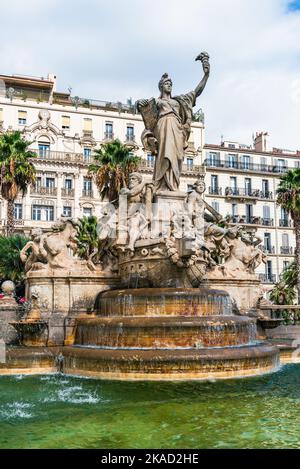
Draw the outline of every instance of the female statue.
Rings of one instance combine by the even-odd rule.
[[[142,135],[142,141],[146,149],[151,150],[156,157],[153,178],[155,191],[161,190],[174,191],[178,190],[182,164],[184,157],[184,152],[188,145],[192,116],[192,110],[195,105],[197,97],[201,95],[206,85],[210,71],[209,57],[207,53],[203,52],[196,59],[202,62],[204,77],[194,90],[188,93],[174,97],[171,96],[172,90],[172,81],[166,73],[162,75],[158,85],[161,94],[158,99],[145,99],[137,101],[137,108],[141,112],[145,125],[145,129]]]

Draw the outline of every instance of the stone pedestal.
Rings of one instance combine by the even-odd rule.
[[[82,312],[86,313],[92,310],[97,296],[100,292],[111,289],[119,284],[119,277],[102,272],[90,272],[90,276],[73,274],[69,276],[49,275],[42,276],[40,272],[33,271],[27,276],[26,285],[26,295],[29,299],[33,292],[38,296],[39,307],[41,311],[41,320],[47,322],[47,346],[54,346],[63,345],[67,335],[69,333],[67,329],[68,319],[77,316]]]
[[[221,290],[226,291],[235,302],[239,313],[243,314],[256,307],[258,300],[261,295],[261,282],[257,279],[246,280],[244,279],[214,278],[216,279],[211,279],[205,280],[203,284],[209,288]]]
[[[155,194],[153,202],[152,211],[151,236],[153,238],[161,236],[164,238],[170,236],[171,226],[171,221],[172,215],[176,209],[177,212],[184,209],[184,203],[188,194],[178,191],[171,192],[169,191],[160,191]]]
[[[0,300],[0,339],[4,340],[5,344],[16,344],[18,341],[18,333],[10,323],[18,319],[17,314],[17,308],[18,308],[17,304],[13,298],[4,299]]]

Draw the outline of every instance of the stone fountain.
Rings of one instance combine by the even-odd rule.
[[[64,220],[59,233],[38,235],[33,240],[29,258],[22,252],[27,268],[28,289],[37,288],[42,304],[51,304],[49,318],[63,313],[64,346],[60,349],[63,359],[62,369],[65,373],[113,379],[172,380],[219,378],[253,375],[275,369],[279,361],[277,348],[257,341],[256,318],[247,315],[261,295],[261,287],[254,270],[267,259],[259,247],[260,239],[245,232],[238,226],[232,227],[202,198],[205,190],[204,173],[200,173],[192,189],[186,193],[179,189],[182,161],[189,137],[193,106],[205,87],[210,71],[208,54],[202,53],[196,59],[202,62],[204,76],[194,91],[172,98],[172,80],[164,73],[159,83],[160,95],[159,99],[141,100],[136,104],[146,125],[141,139],[145,148],[153,153],[156,158],[153,181],[148,184],[139,173],[131,173],[128,188],[121,189],[117,205],[105,204],[99,224],[100,251],[93,253],[88,261],[79,261],[70,255],[70,250],[76,252],[76,225],[74,221]],[[87,314],[82,308],[96,297],[93,314]],[[88,295],[88,302],[82,302],[80,310],[75,311],[81,296]]]

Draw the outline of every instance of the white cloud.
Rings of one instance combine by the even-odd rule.
[[[74,94],[106,100],[124,100],[131,96],[135,99],[158,94],[157,83],[162,73],[166,71],[172,75],[174,83],[174,92],[179,93],[190,90],[201,76],[201,66],[193,60],[201,50],[207,50],[211,54],[212,73],[206,89],[198,104],[205,110],[207,141],[218,143],[221,133],[226,137],[250,143],[252,132],[259,130],[269,130],[273,145],[300,149],[300,134],[298,129],[300,118],[300,14],[287,12],[288,0],[183,0],[126,0],[112,0],[59,1],[49,0],[10,0],[1,8],[0,29],[1,72],[45,75],[49,71],[57,73],[60,89],[72,85]]]

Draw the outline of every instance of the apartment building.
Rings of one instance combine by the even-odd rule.
[[[140,137],[144,127],[140,114],[136,113],[134,106],[129,98],[127,104],[108,102],[71,96],[70,92],[57,92],[56,87],[57,80],[55,74],[49,74],[47,78],[39,78],[15,75],[11,76],[0,75],[0,132],[11,130],[22,130],[27,140],[32,142],[31,147],[38,155],[34,161],[37,171],[37,180],[35,185],[30,187],[24,198],[20,195],[15,204],[16,228],[28,234],[33,227],[49,228],[54,220],[63,215],[77,217],[100,214],[101,201],[98,190],[88,172],[88,167],[93,161],[93,152],[102,144],[117,138],[131,149],[133,153],[143,158],[140,168],[146,179],[151,180],[155,158],[143,148]],[[202,112],[195,113],[188,150],[186,152],[182,175],[181,189],[186,190],[196,179],[200,169],[201,153],[204,142],[204,128]],[[2,230],[6,222],[6,201],[0,200],[0,217]]]
[[[277,281],[282,270],[293,260],[295,251],[295,240],[292,222],[286,211],[276,204],[276,192],[281,175],[289,170],[300,166],[300,151],[291,151],[273,148],[269,148],[268,134],[260,131],[253,139],[253,145],[249,146],[240,144],[236,142],[223,141],[220,145],[204,144],[203,163],[206,169],[207,201],[227,219],[232,224],[241,223],[248,232],[259,237],[262,241],[262,248],[268,256],[265,266],[261,265],[258,272],[262,281],[268,285],[272,285]]]

